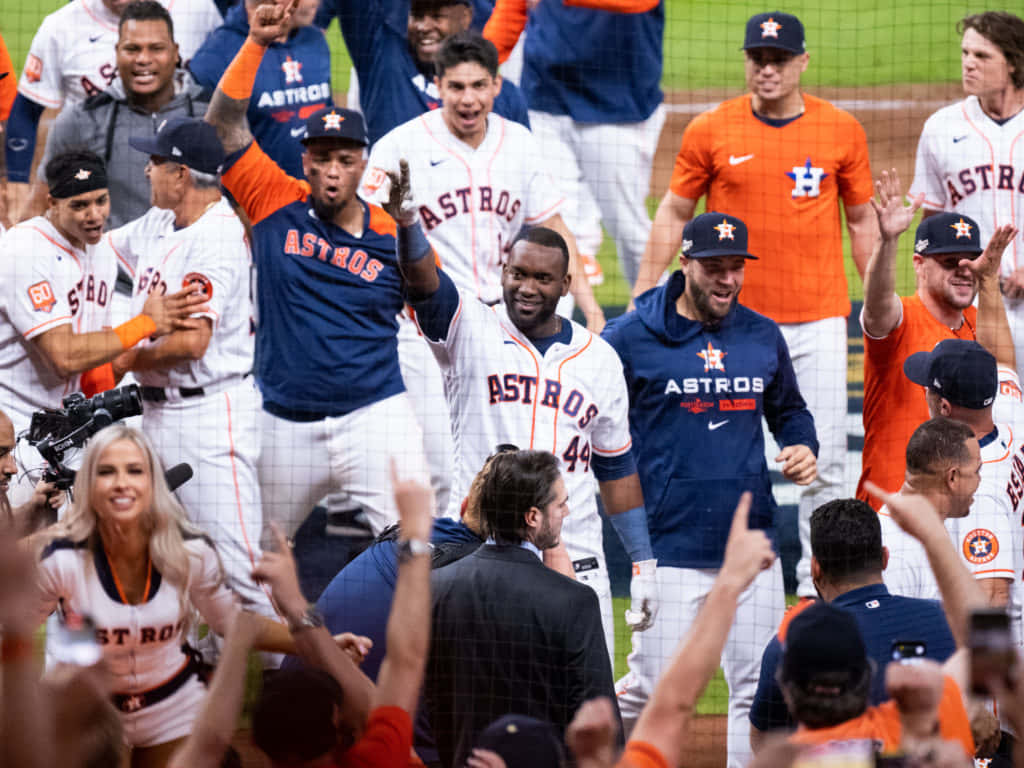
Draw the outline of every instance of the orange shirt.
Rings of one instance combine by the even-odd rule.
[[[646,742],[629,740],[623,752],[614,768],[669,768],[667,761],[660,751],[652,745]]]
[[[7,120],[17,93],[17,79],[12,61],[4,41],[0,36],[0,122]]]
[[[873,740],[881,753],[895,752],[899,750],[902,738],[902,726],[896,703],[890,701],[869,708],[860,716],[833,727],[813,730],[801,726],[789,739],[795,743],[813,745],[836,741],[845,741],[867,739]],[[968,717],[963,704],[959,688],[951,678],[946,676],[938,712],[941,739],[960,742],[968,756],[973,756],[975,748]]]
[[[850,306],[843,262],[839,199],[847,206],[867,203],[874,193],[865,132],[853,116],[823,100],[804,94],[805,114],[781,127],[771,127],[753,115],[750,94],[727,101],[695,118],[685,130],[669,188],[675,195],[695,200],[707,193],[707,210],[727,213],[744,220],[749,232],[749,251],[761,259],[747,264],[741,303],[781,323],[805,322],[850,314]]]
[[[423,765],[411,752],[413,732],[412,723],[409,713],[400,707],[378,707],[370,713],[363,735],[351,748],[344,753],[340,768],[397,768],[401,766]]]
[[[978,311],[972,306],[964,310],[965,322],[956,333],[931,315],[916,294],[902,299],[903,315],[900,325],[883,339],[873,339],[865,335],[863,424],[865,429],[861,476],[857,491],[857,498],[868,502],[877,510],[882,505],[863,490],[863,481],[869,479],[886,491],[894,492],[902,486],[905,478],[905,448],[914,430],[929,417],[923,388],[907,379],[903,372],[903,363],[910,354],[931,350],[940,340],[952,338],[974,339]]]

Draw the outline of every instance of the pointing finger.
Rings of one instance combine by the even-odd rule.
[[[752,495],[748,490],[741,495],[735,511],[730,533],[730,537],[741,531],[748,530],[749,511],[751,507]]]

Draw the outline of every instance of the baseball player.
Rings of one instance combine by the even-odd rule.
[[[288,177],[253,141],[244,117],[266,46],[282,34],[297,3],[262,5],[251,15],[249,35],[217,87],[205,119],[217,128],[226,152],[234,157],[221,180],[252,221],[257,283],[256,373],[263,400],[260,472],[265,522],[276,518],[289,533],[296,530],[317,501],[329,491],[343,488],[364,509],[375,534],[397,519],[389,467],[391,457],[400,462],[406,475],[428,480],[421,433],[402,381],[397,358],[397,316],[403,305],[401,282],[395,258],[395,222],[380,208],[363,202],[355,192],[365,168],[366,135],[361,115],[339,108],[326,108],[311,115],[306,123],[303,162],[307,182]]]
[[[817,481],[802,492],[798,506],[802,554],[797,571],[799,595],[815,596],[809,568],[809,521],[811,512],[825,502],[848,494],[842,489],[846,448],[846,317],[851,312],[843,263],[839,203],[844,207],[854,262],[862,275],[878,233],[869,203],[872,187],[865,131],[851,115],[800,90],[800,77],[808,65],[803,26],[795,16],[774,12],[753,15],[747,23],[744,44],[748,93],[696,117],[685,130],[670,186],[659,205],[634,297],[654,285],[670,263],[684,224],[692,218],[698,199],[707,194],[707,209],[727,212],[744,220],[751,230],[751,247],[764,261],[751,266],[744,285],[744,304],[780,323],[821,444]]]
[[[15,190],[18,197],[25,199],[40,117],[46,108],[60,109],[65,103],[77,104],[105,89],[116,77],[115,53],[121,13],[128,4],[127,0],[80,0],[65,5],[45,18],[33,38],[18,87],[18,94],[11,112],[6,147],[9,181],[18,183]],[[166,0],[174,23],[173,35],[178,44],[181,62],[187,61],[214,28],[222,22],[213,0]]]
[[[425,113],[392,130],[374,145],[361,190],[367,200],[386,202],[390,188],[388,173],[397,174],[401,158],[409,158],[412,200],[418,210],[420,223],[446,272],[460,289],[466,290],[489,305],[502,299],[502,267],[514,239],[524,226],[542,226],[556,229],[567,239],[573,257],[576,246],[560,215],[565,200],[542,163],[537,142],[526,128],[491,111],[501,84],[494,45],[474,33],[462,32],[446,39],[435,57],[436,83],[442,102],[442,108]],[[417,382],[409,388],[422,424],[439,501],[446,496],[453,452],[446,411],[437,404],[443,402],[443,386],[437,364],[408,317],[401,323],[399,338],[400,360],[406,382]],[[600,331],[604,316],[581,272],[574,273],[571,285],[591,330]],[[571,314],[571,306],[561,308],[564,314]],[[450,501],[457,506],[462,500],[457,496]]]
[[[151,294],[194,285],[206,296],[209,307],[196,330],[175,332],[155,342],[143,341],[122,364],[134,371],[145,403],[141,424],[166,467],[188,462],[195,476],[176,492],[191,520],[210,534],[223,560],[229,585],[267,616],[276,616],[265,594],[249,576],[259,557],[262,513],[257,471],[260,442],[258,393],[248,375],[253,363],[252,308],[250,289],[251,259],[243,225],[219,190],[218,169],[225,157],[214,127],[196,118],[176,117],[163,122],[154,136],[131,137],[130,146],[150,156],[147,168],[153,207],[142,217],[103,236],[121,260],[136,264],[131,310],[137,313]]]
[[[924,217],[943,211],[952,211],[972,217],[981,228],[981,243],[986,243],[1001,223],[1019,225],[1024,218],[1024,166],[1019,159],[1024,148],[1024,20],[1008,12],[990,11],[965,17],[957,24],[963,35],[961,45],[962,81],[966,99],[935,112],[925,123],[917,149],[914,179],[909,192],[914,197],[924,194]],[[1002,285],[1017,351],[1018,367],[1024,359],[1024,239],[1019,234],[1002,258]]]
[[[631,286],[636,282],[643,249],[651,230],[646,204],[654,155],[665,118],[660,80],[662,68],[665,7],[663,0],[583,0],[567,3],[560,0],[499,0],[483,34],[497,45],[502,61],[507,59],[525,26],[521,86],[529,108],[530,124],[543,152],[543,162],[554,173],[569,202],[565,217],[580,244],[580,253],[595,256],[602,237],[600,219],[615,239],[623,274]]]
[[[634,634],[628,674],[616,684],[624,726],[631,729],[681,636],[685,635],[720,568],[734,508],[744,490],[753,492],[749,524],[772,535],[775,508],[765,455],[763,417],[783,451],[776,457],[786,478],[803,486],[814,480],[817,445],[813,420],[800,393],[784,337],[775,323],[737,303],[749,258],[747,228],[739,218],[712,212],[695,217],[683,230],[681,266],[665,284],[638,297],[636,311],[610,321],[603,335],[621,357],[630,394],[629,421],[645,498],[653,500],[648,519],[660,594],[673,597],[662,601],[657,625],[646,633]],[[756,689],[761,656],[785,609],[781,570],[777,561],[771,569],[762,572],[743,595],[724,655],[724,670],[729,689],[728,766],[744,766],[750,759],[748,712]]]
[[[102,161],[90,152],[68,152],[54,158],[46,168],[50,191],[48,212],[11,228],[0,240],[0,314],[0,371],[0,408],[12,419],[17,433],[29,427],[34,410],[59,407],[64,396],[87,385],[79,375],[90,370],[90,378],[99,378],[107,369],[92,370],[114,359],[147,337],[194,329],[199,321],[188,318],[194,311],[204,311],[205,299],[188,288],[150,297],[132,319],[111,329],[109,315],[117,269],[115,258],[96,246],[100,242],[109,205],[106,172]],[[103,375],[111,386],[115,378]]]
[[[399,255],[407,292],[419,325],[443,370],[457,454],[449,514],[455,516],[476,472],[499,443],[549,451],[559,458],[573,514],[563,522],[562,534],[577,578],[593,588],[601,601],[606,643],[613,659],[614,634],[610,587],[603,553],[602,528],[594,493],[594,478],[598,481],[605,509],[635,563],[629,622],[639,629],[650,627],[658,607],[652,578],[656,564],[652,558],[643,503],[626,420],[627,394],[619,363],[608,343],[555,312],[558,300],[570,290],[569,249],[559,232],[543,227],[530,228],[514,243],[502,273],[503,304],[488,307],[471,292],[458,289],[452,279],[435,265],[433,251],[420,226],[405,162],[399,174],[392,174],[389,210],[400,222]]]
[[[435,81],[434,57],[445,38],[469,28],[473,15],[473,3],[469,0],[324,0],[314,22],[324,30],[336,16],[358,77],[362,111],[366,118],[370,143],[374,143],[390,130],[427,111],[437,109],[443,100]],[[499,93],[494,100],[494,112],[529,127],[526,105],[518,88],[510,82],[501,81]]]

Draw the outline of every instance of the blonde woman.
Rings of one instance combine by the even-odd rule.
[[[41,591],[40,620],[59,607],[67,616],[89,615],[95,623],[97,636],[113,678],[114,703],[120,710],[132,768],[160,768],[190,731],[205,692],[193,660],[182,646],[194,608],[213,631],[223,633],[239,607],[236,595],[225,586],[221,565],[211,542],[191,523],[165,483],[163,470],[147,438],[139,430],[115,424],[99,432],[89,444],[75,482],[73,505],[64,519],[47,532],[39,566]],[[255,646],[260,650],[289,653],[295,649],[288,627],[263,618],[264,625]],[[339,644],[350,645],[348,637],[338,636]]]

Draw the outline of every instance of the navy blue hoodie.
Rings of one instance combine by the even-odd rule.
[[[735,506],[743,490],[754,493],[749,527],[765,529],[773,536],[774,501],[766,462],[762,415],[780,446],[806,444],[817,454],[818,447],[813,420],[800,393],[785,341],[776,323],[738,303],[717,326],[707,326],[678,315],[675,305],[684,288],[684,274],[676,271],[665,285],[648,291],[636,299],[636,311],[610,321],[602,334],[622,359],[630,397],[629,417],[635,458],[644,493],[652,545],[660,567],[713,568],[720,567]]]

